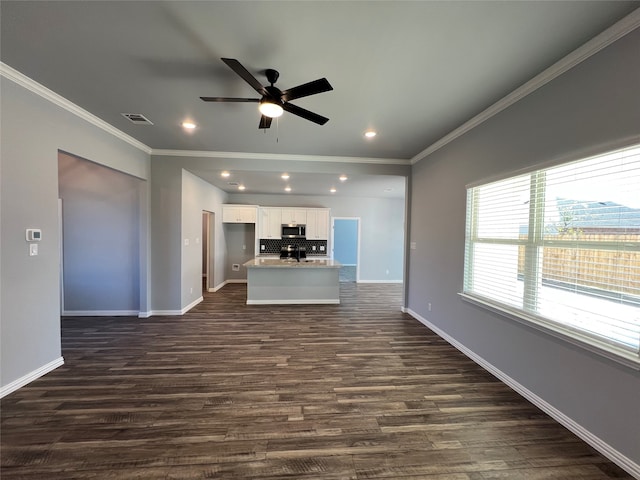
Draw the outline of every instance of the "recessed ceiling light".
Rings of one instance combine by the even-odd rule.
[[[335,193],[337,192],[336,188],[332,187],[330,190],[331,193]]]
[[[292,190],[290,186],[286,186],[284,190],[287,192],[291,192],[291,190]]]
[[[365,137],[370,138],[372,138],[376,136],[377,134],[378,133],[372,130],[369,130],[364,133]]]
[[[246,187],[245,186],[241,184],[241,185],[238,186],[238,190],[245,190]]]
[[[223,171],[221,174],[221,176],[226,178],[230,176],[230,173],[227,171]]]
[[[281,176],[282,179],[287,180],[291,177],[290,176],[288,173],[283,173]]]
[[[192,130],[196,128],[196,124],[192,122],[186,121],[182,123],[182,127],[189,130]]]
[[[347,180],[349,178],[345,175],[341,175],[339,178],[340,181],[343,182]]]

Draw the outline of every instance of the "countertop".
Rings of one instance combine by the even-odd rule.
[[[258,268],[262,267],[279,268],[339,268],[342,266],[338,261],[327,258],[322,258],[322,259],[310,257],[303,259],[301,259],[299,263],[296,259],[283,259],[271,257],[257,257],[243,264],[247,268]]]

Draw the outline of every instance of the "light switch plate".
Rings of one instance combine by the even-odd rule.
[[[30,244],[29,245],[29,255],[32,256],[37,256],[38,254],[38,244],[34,243]]]

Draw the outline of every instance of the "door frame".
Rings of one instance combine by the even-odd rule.
[[[215,254],[214,250],[215,246],[215,213],[206,210],[202,210],[202,214],[206,221],[206,225],[203,225],[203,238],[206,228],[206,242],[203,249],[203,257],[201,263],[205,265],[205,270],[202,275],[206,277],[206,282],[204,290],[207,292],[215,292],[213,277],[215,270]]]
[[[356,250],[356,283],[358,283],[360,278],[360,268],[361,246],[361,217],[332,217],[331,222],[331,259],[334,259],[335,233],[335,220],[346,220],[355,221],[357,227]]]

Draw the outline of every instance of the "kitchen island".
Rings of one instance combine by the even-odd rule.
[[[309,258],[297,260],[292,258],[286,259],[263,257],[257,257],[243,264],[247,269],[247,304],[339,304],[339,272],[341,264],[334,260],[326,258]]]

